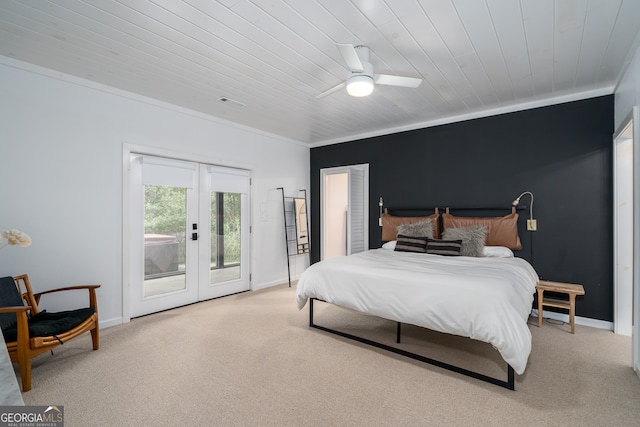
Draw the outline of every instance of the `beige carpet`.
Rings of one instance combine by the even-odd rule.
[[[256,292],[244,293],[148,316],[101,331],[101,349],[93,353],[88,335],[68,343],[55,351],[55,355],[44,354],[33,361],[33,390],[22,395],[26,405],[64,405],[66,426],[258,426],[424,425],[437,426],[496,425],[640,426],[640,381],[631,368],[631,339],[602,330],[577,325],[575,335],[570,335],[569,326],[546,322],[541,329],[532,324],[533,349],[525,375],[516,377],[516,391],[511,391],[313,329],[308,327],[308,308],[298,312],[295,303],[295,289],[284,285]],[[489,345],[408,327],[404,328],[404,348],[490,374],[504,375],[503,361]],[[317,323],[353,330],[393,345],[395,324],[317,303]]]

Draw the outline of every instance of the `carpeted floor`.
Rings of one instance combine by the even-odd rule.
[[[101,349],[93,353],[88,334],[33,360],[33,389],[22,395],[26,405],[64,405],[66,426],[312,426],[401,426],[418,425],[441,426],[497,425],[574,426],[640,426],[640,380],[631,367],[631,339],[606,331],[577,325],[575,335],[571,335],[569,326],[546,322],[538,329],[535,317],[531,323],[533,349],[525,375],[516,376],[516,391],[511,391],[313,329],[308,327],[308,308],[298,312],[295,303],[295,289],[283,285],[256,292],[244,293],[143,317],[126,324],[101,331]],[[500,355],[487,344],[410,327],[403,328],[403,348],[491,375],[506,375]],[[396,324],[324,304],[316,306],[316,322],[393,344]]]

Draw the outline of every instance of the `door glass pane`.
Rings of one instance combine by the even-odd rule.
[[[144,185],[144,257],[145,261],[144,276],[144,297],[148,297],[186,289],[185,270],[187,192],[187,188],[153,185]]]
[[[241,259],[241,194],[235,193],[211,192],[211,261],[210,284],[219,283],[239,279],[241,275],[240,263]]]

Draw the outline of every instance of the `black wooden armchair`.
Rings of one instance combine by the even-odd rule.
[[[98,314],[96,290],[100,285],[74,286],[50,290],[34,294],[27,275],[0,278],[0,325],[11,361],[18,363],[22,382],[22,388],[25,392],[31,390],[31,359],[90,330],[92,337],[93,350],[97,350],[99,346],[99,337]],[[41,296],[50,293],[73,290],[88,290],[89,296],[89,307],[55,313],[51,313],[41,310],[38,306]]]

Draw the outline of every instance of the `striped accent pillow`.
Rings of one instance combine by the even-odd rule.
[[[408,252],[425,253],[427,244],[428,237],[417,237],[409,236],[398,234],[397,237],[396,245],[394,250],[397,251]]]
[[[462,247],[462,240],[446,240],[428,239],[426,249],[426,253],[431,254],[441,255],[448,256],[460,256]]]

